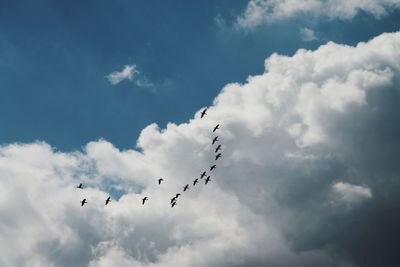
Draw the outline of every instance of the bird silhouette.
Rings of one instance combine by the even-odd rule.
[[[83,184],[81,182],[77,187],[77,188],[82,189],[83,189]]]
[[[204,171],[201,175],[200,179],[201,179],[206,176],[206,171]]]
[[[177,193],[175,197],[176,199],[182,194],[179,193]]]
[[[85,197],[80,203],[81,203],[81,206],[85,206],[83,205],[87,203],[86,198]]]
[[[142,200],[142,205],[144,205],[146,200],[148,199],[148,197],[144,197]]]
[[[158,184],[161,184],[162,180],[163,182],[164,180],[165,179],[162,178],[158,179]]]
[[[221,145],[217,145],[219,146],[215,149],[215,153],[216,153],[221,149]]]
[[[109,195],[105,202],[105,206],[106,205],[111,201],[111,197]]]
[[[212,140],[212,144],[214,144],[217,140],[218,142],[218,136],[217,136]]]
[[[206,114],[206,112],[207,108],[206,108],[202,111],[201,116],[202,119]]]
[[[197,178],[193,181],[193,185],[194,187],[197,182],[198,182],[198,178]]]
[[[216,165],[212,165],[210,168],[210,171],[214,170],[216,167]]]
[[[205,181],[205,185],[206,184],[210,181],[211,181],[210,176],[208,176]]]
[[[214,132],[218,129],[219,129],[220,124],[218,124],[214,127],[213,132]]]
[[[174,197],[172,198],[171,199],[171,203],[170,201],[171,204],[176,201],[176,198],[178,197]]]
[[[219,160],[217,159],[221,157],[221,153],[219,153],[215,156],[215,160]]]
[[[185,191],[189,189],[189,184],[188,184],[184,186],[184,190],[182,191]]]
[[[171,204],[171,208],[173,208],[176,204],[176,202],[172,202]]]

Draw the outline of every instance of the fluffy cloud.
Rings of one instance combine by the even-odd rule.
[[[198,111],[189,122],[178,125],[170,122],[164,130],[153,124],[145,128],[137,141],[137,150],[119,150],[105,140],[91,141],[81,152],[65,153],[54,149],[46,143],[11,144],[0,147],[0,237],[0,265],[6,267],[23,266],[87,266],[91,267],[114,266],[212,266],[399,266],[397,253],[400,193],[399,168],[400,144],[398,139],[400,128],[398,123],[400,95],[400,32],[381,35],[370,41],[353,47],[330,42],[314,51],[300,50],[293,56],[273,55],[266,60],[264,74],[249,77],[245,84],[227,84],[215,99],[205,118],[201,119]],[[212,176],[212,182],[205,186],[203,181],[183,194],[174,208],[169,206],[169,199],[214,162],[210,140],[213,136],[211,130],[216,123],[222,124],[218,134],[221,140],[223,156]],[[332,192],[347,199],[368,198],[349,210],[332,203]],[[123,191],[123,196],[104,207],[104,200],[113,189]],[[80,181],[88,186],[84,191],[74,188]],[[83,209],[78,202],[85,196],[89,203]],[[142,196],[149,196],[148,204],[140,205]],[[156,181],[162,176],[166,181],[159,186]]]
[[[265,22],[289,18],[301,14],[308,14],[314,16],[323,16],[332,19],[352,19],[358,12],[362,11],[370,14],[377,18],[385,15],[390,12],[391,9],[400,7],[400,0],[250,0],[243,15],[237,18],[237,25],[241,28],[253,28]]]
[[[125,65],[122,71],[116,71],[112,72],[105,77],[109,80],[108,81],[113,85],[116,85],[123,81],[124,80],[129,80],[131,81],[138,72],[137,70],[137,66],[135,65]]]

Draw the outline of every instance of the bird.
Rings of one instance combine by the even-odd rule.
[[[165,179],[162,178],[158,179],[158,184],[161,184],[162,180],[163,182],[164,180]]]
[[[83,189],[83,184],[81,182],[77,187],[77,188],[82,189]]]
[[[197,182],[198,182],[198,178],[197,178],[193,181],[193,185],[194,187]]]
[[[176,204],[176,202],[172,202],[171,204],[171,208],[173,208]]]
[[[210,176],[208,176],[205,181],[205,185],[206,184],[210,181],[211,181]]]
[[[219,146],[215,149],[215,153],[216,153],[221,149],[221,145],[217,145]]]
[[[109,195],[105,202],[105,206],[106,205],[111,201],[111,197]]]
[[[218,153],[215,158],[215,160],[219,160],[217,159],[221,157],[221,153]]]
[[[200,179],[202,179],[205,175],[206,177],[206,171],[204,171],[201,175]]]
[[[212,144],[214,144],[217,140],[218,142],[218,136],[217,136],[212,140]]]
[[[177,193],[175,197],[176,199],[182,194],[179,193]]]
[[[81,206],[85,206],[83,205],[87,203],[86,198],[85,197],[80,203],[81,203]]]
[[[218,129],[219,129],[220,124],[218,124],[214,127],[213,132],[214,132]]]
[[[201,118],[203,118],[206,114],[206,112],[207,108],[205,108],[201,113]]]
[[[188,188],[189,190],[189,184],[188,184],[184,186],[184,190],[185,192]]]
[[[216,165],[212,165],[210,168],[210,171],[214,170],[216,167]]]
[[[142,205],[144,205],[146,200],[148,199],[148,197],[144,197],[142,200]]]
[[[170,204],[171,202],[171,204],[176,201],[176,197],[173,197],[171,200]]]

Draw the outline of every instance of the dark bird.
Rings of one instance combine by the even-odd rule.
[[[144,205],[146,200],[148,199],[148,197],[144,197],[142,200],[142,205]]]
[[[210,176],[208,176],[205,181],[205,185],[206,184],[210,181],[211,181]]]
[[[221,157],[221,153],[218,153],[215,158],[215,160],[219,160],[217,159]]]
[[[200,179],[201,179],[206,176],[206,171],[204,171],[201,175]]]
[[[165,180],[161,178],[159,179],[158,180],[158,184],[161,184],[162,180],[163,181]]]
[[[218,142],[218,136],[217,136],[212,140],[212,144],[214,144],[217,140]]]
[[[206,108],[202,111],[201,116],[202,119],[206,114],[206,112],[207,108]]]
[[[171,203],[175,202],[177,197],[174,197],[172,198],[170,203],[173,204]]]
[[[182,194],[179,193],[177,193],[175,197],[176,199]]]
[[[80,203],[81,203],[81,206],[85,206],[83,205],[87,203],[86,198],[85,197]]]
[[[198,182],[198,178],[197,178],[193,181],[193,185],[194,187],[197,182]]]
[[[221,145],[217,145],[219,146],[215,149],[215,153],[216,153],[221,149]]]
[[[83,184],[81,182],[77,187],[77,188],[82,189],[83,189]]]
[[[110,196],[106,199],[105,204],[106,205],[111,201],[111,197]]]
[[[210,171],[214,170],[216,167],[216,165],[212,165],[210,168]]]
[[[189,190],[189,184],[188,184],[184,186],[184,190],[185,192],[188,188]]]
[[[218,124],[214,127],[213,132],[214,132],[218,129],[219,129],[220,124]]]
[[[172,202],[171,204],[171,208],[173,208],[176,204],[176,202]]]

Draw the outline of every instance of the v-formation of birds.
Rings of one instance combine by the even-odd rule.
[[[216,142],[219,142],[218,136],[215,136],[212,140],[212,145],[216,144],[216,143],[218,144],[215,149],[215,161],[216,161],[223,155],[219,152],[221,149],[221,145]],[[204,171],[199,178],[196,178],[193,182],[193,186],[200,182],[198,181],[204,178],[205,184],[208,184],[211,180],[211,176],[207,174],[207,171]],[[173,198],[171,198],[170,205],[171,203],[171,208],[177,205],[177,203],[178,197],[182,194],[177,192]],[[190,186],[191,185],[187,184],[183,186],[183,192],[189,190]],[[149,199],[149,197],[145,196],[142,200],[142,205],[144,205]],[[217,131],[219,129],[220,125],[221,124],[217,124],[213,129],[213,133]],[[88,202],[86,198],[85,198],[80,202],[82,207],[83,206]],[[105,205],[106,205],[111,201],[111,197],[109,195],[105,201]],[[207,108],[201,112],[201,118],[203,118],[206,114]],[[216,164],[210,166],[209,172],[211,172],[216,168]],[[162,178],[157,179],[159,185],[161,185],[161,183],[165,180]],[[83,189],[83,184],[81,183],[76,187],[79,189]]]

